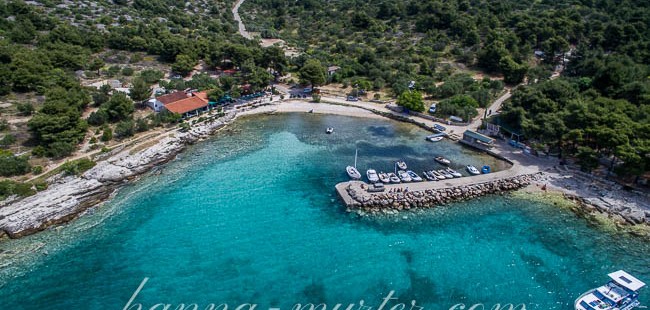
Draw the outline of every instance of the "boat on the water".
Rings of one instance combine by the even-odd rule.
[[[484,165],[481,170],[481,171],[483,174],[487,174],[491,172],[490,166],[486,165]]]
[[[372,169],[368,169],[366,173],[366,175],[368,179],[371,183],[375,183],[379,181],[379,178],[377,173],[376,170]]]
[[[437,171],[447,179],[453,179],[454,177],[453,175],[444,169],[439,170]]]
[[[401,181],[399,177],[394,173],[388,173],[388,176],[391,183],[401,183]]]
[[[346,171],[349,177],[354,180],[358,180],[361,179],[361,175],[357,169],[356,167],[357,161],[358,150],[359,149],[355,150],[355,155],[354,166],[348,166],[346,167]]]
[[[426,171],[423,171],[423,174],[427,180],[431,181],[435,181],[438,179],[435,176]]]
[[[462,174],[448,167],[446,170],[448,173],[452,175],[452,176],[457,178],[462,177]]]
[[[435,156],[435,161],[443,165],[448,165],[452,162],[450,160],[445,158],[441,156],[437,156],[436,158]]]
[[[398,173],[398,175],[401,181],[404,182],[411,182],[412,180],[411,176],[405,171],[403,170],[399,170]]]
[[[335,128],[330,127],[326,129],[326,133],[329,134],[333,133],[334,129]]]
[[[597,288],[588,291],[576,299],[574,306],[575,310],[630,310],[640,306],[638,299],[638,291],[646,285],[643,282],[622,270],[607,274],[612,279],[606,284]]]
[[[425,139],[428,141],[432,142],[436,142],[441,141],[444,137],[445,134],[437,133],[439,134],[435,134],[427,136],[426,137]]]
[[[383,183],[387,184],[390,183],[390,178],[387,173],[381,172],[378,175],[379,180]]]
[[[410,179],[414,182],[419,182],[423,181],[423,179],[413,171],[409,170],[408,169],[407,174],[412,178]]]
[[[361,178],[361,174],[359,172],[355,167],[351,166],[347,166],[346,169],[346,171],[349,177],[354,180],[358,180]]]
[[[439,171],[433,170],[432,169],[429,173],[436,177],[438,180],[442,180],[446,179],[446,177],[438,172]]]
[[[478,169],[472,165],[467,165],[466,168],[469,173],[473,175],[479,175],[480,173]]]
[[[405,162],[403,161],[397,161],[396,163],[397,167],[401,170],[406,170],[407,168],[407,166]]]

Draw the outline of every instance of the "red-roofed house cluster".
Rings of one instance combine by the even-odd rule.
[[[171,112],[180,114],[184,118],[186,118],[198,115],[209,110],[209,103],[206,92],[190,92],[179,91],[157,97],[148,101],[147,105],[157,112],[164,110],[167,110]]]

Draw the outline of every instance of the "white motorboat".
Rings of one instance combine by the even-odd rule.
[[[446,179],[446,177],[438,172],[439,171],[431,170],[429,173],[436,177],[438,180],[442,180]]]
[[[480,171],[475,167],[471,165],[467,165],[466,168],[469,173],[473,175],[479,175],[480,173]]]
[[[438,142],[442,140],[443,140],[444,137],[440,135],[431,135],[426,137],[426,140],[432,142]]]
[[[372,169],[368,169],[366,173],[366,175],[368,179],[371,183],[375,183],[379,181],[379,178],[377,173],[376,170]]]
[[[361,178],[361,174],[359,172],[355,167],[351,166],[347,166],[346,169],[346,171],[349,177],[354,180],[358,180]]]
[[[452,162],[450,160],[445,158],[441,156],[436,156],[434,160],[439,163],[443,165],[448,165]]]
[[[452,176],[457,178],[462,177],[462,174],[448,167],[446,170],[448,173],[452,175]]]
[[[411,176],[405,171],[403,170],[399,170],[398,173],[398,175],[401,181],[404,182],[411,182],[412,180]]]
[[[326,129],[326,133],[329,134],[333,133],[334,129],[335,128],[330,127]]]
[[[435,176],[426,171],[423,171],[423,174],[427,180],[431,181],[435,181],[438,179]]]
[[[387,173],[381,172],[378,175],[379,180],[383,183],[387,184],[390,183],[390,178]]]
[[[388,176],[391,183],[401,183],[401,181],[399,177],[394,173],[388,173]]]
[[[403,161],[397,161],[396,163],[397,167],[401,170],[406,170],[407,168],[407,166],[405,162]]]
[[[418,175],[414,172],[410,170],[406,171],[409,176],[410,176],[412,181],[415,182],[420,182],[424,180]]]
[[[588,291],[576,299],[574,306],[575,310],[630,310],[639,307],[640,303],[638,299],[638,291],[646,285],[643,282],[622,270],[607,274],[612,280],[606,284],[597,288]]]
[[[454,177],[454,176],[445,170],[443,169],[437,171],[447,179],[453,179]]]

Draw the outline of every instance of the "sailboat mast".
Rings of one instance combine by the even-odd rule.
[[[355,157],[354,166],[356,169],[357,163],[357,159],[358,149],[355,149]]]

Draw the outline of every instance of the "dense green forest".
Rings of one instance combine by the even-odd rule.
[[[323,63],[339,65],[342,69],[333,76],[332,81],[349,81],[368,80],[376,89],[390,85],[395,95],[402,95],[410,81],[417,81],[416,87],[434,99],[442,99],[437,113],[445,115],[475,116],[476,100],[482,105],[499,86],[491,87],[486,82],[474,83],[467,77],[453,73],[450,67],[459,64],[485,72],[504,75],[504,82],[513,85],[526,82],[515,90],[513,98],[504,105],[501,119],[494,120],[521,134],[536,148],[565,156],[575,157],[585,171],[596,168],[600,160],[624,175],[639,176],[650,169],[650,2],[639,0],[620,1],[608,0],[542,1],[435,0],[425,1],[307,1],[247,0],[243,7],[248,28],[270,37],[278,36],[306,51],[304,55],[291,61],[297,65],[309,58],[317,58]],[[561,77],[550,82],[552,70],[561,65],[566,67]]]
[[[31,155],[61,158],[70,155],[85,137],[89,126],[98,126],[103,132],[102,141],[125,137],[165,122],[174,121],[178,117],[153,115],[145,119],[133,119],[134,109],[142,106],[135,103],[149,98],[152,84],[159,82],[169,90],[191,88],[200,90],[218,88],[238,94],[238,85],[249,83],[254,91],[266,87],[273,77],[266,68],[282,72],[287,64],[281,49],[274,47],[261,49],[256,42],[247,40],[236,34],[230,11],[231,2],[199,1],[135,1],[119,1],[41,1],[36,5],[18,1],[0,2],[0,95],[13,97],[17,94],[34,94],[45,98],[36,106],[32,103],[19,103],[17,109],[24,115],[33,115],[27,125],[32,137],[24,144],[33,147]],[[238,68],[241,74],[220,81],[201,74],[195,75],[191,81],[180,80],[160,81],[165,73],[154,69],[135,72],[129,67],[108,66],[106,59],[112,57],[115,50],[131,53],[131,64],[140,61],[143,55],[155,55],[158,62],[169,65],[177,74],[185,75],[202,60],[210,67]],[[86,75],[98,77],[131,76],[132,85],[130,98],[105,86],[99,89],[82,87],[75,73],[83,70]],[[3,170],[1,175],[8,176],[28,172],[22,167]],[[17,142],[10,132],[1,142],[6,147]],[[87,107],[99,107],[86,119],[81,117]],[[22,162],[23,156],[7,162]]]
[[[388,91],[402,102],[409,102],[418,111],[426,107],[413,93],[438,102],[438,116],[456,115],[465,118],[477,116],[476,107],[485,107],[502,92],[505,84],[514,87],[513,98],[504,105],[501,116],[492,120],[522,134],[535,148],[575,159],[586,171],[597,167],[599,161],[621,174],[633,177],[650,170],[650,69],[650,2],[602,0],[546,1],[431,0],[423,1],[315,1],[247,0],[240,9],[249,30],[260,32],[263,37],[280,37],[302,52],[289,60],[279,47],[261,48],[256,41],[239,36],[231,13],[232,1],[191,0],[35,1],[0,1],[0,97],[5,98],[40,98],[15,104],[14,114],[28,117],[29,141],[17,141],[6,120],[0,120],[0,130],[4,132],[0,147],[7,148],[20,142],[32,151],[18,156],[3,150],[0,173],[7,177],[43,169],[29,166],[29,157],[68,157],[90,133],[92,143],[121,139],[163,124],[176,122],[179,116],[163,114],[135,117],[155,83],[169,90],[191,88],[210,91],[211,99],[230,93],[235,98],[243,91],[239,86],[248,83],[253,91],[266,87],[276,73],[294,72],[305,84],[341,83],[362,89]],[[151,56],[176,74],[186,75],[200,62],[210,68],[237,69],[236,76],[216,79],[198,73],[188,80],[162,78],[170,73],[156,68],[134,71],[133,67],[112,65],[112,59],[122,57],[123,63],[136,64]],[[93,78],[121,77],[129,81],[131,94],[129,98],[106,87],[96,88],[83,87],[77,75],[80,71]],[[334,64],[341,68],[331,76],[325,75],[324,68]],[[493,78],[474,79],[474,73],[486,73]],[[560,77],[551,80],[551,73],[563,71]]]

